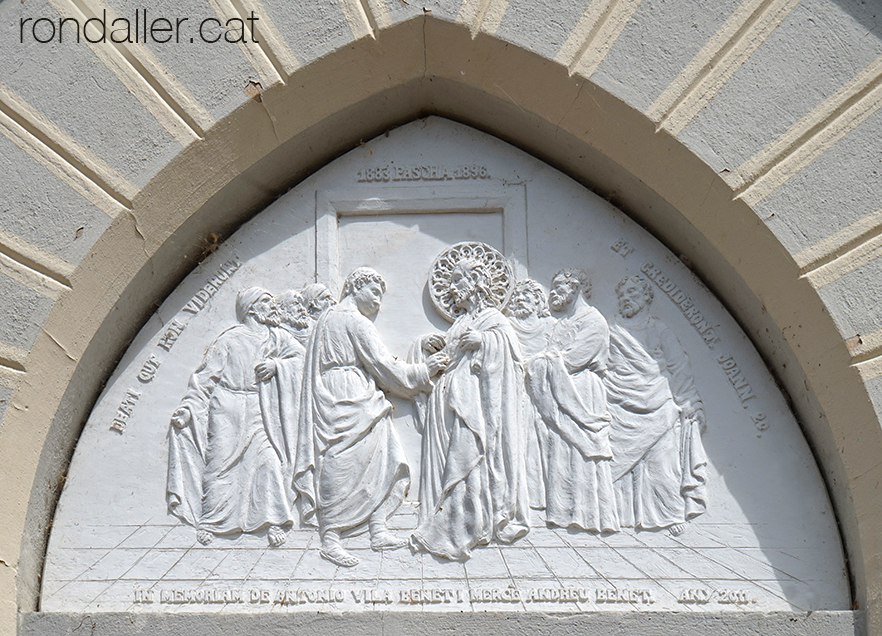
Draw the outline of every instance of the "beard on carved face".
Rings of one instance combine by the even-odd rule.
[[[623,317],[630,318],[637,314],[643,307],[645,303],[636,302],[630,298],[619,298],[619,310]]]
[[[519,296],[514,299],[509,311],[511,316],[520,319],[524,319],[537,312],[537,303],[532,299],[526,296]]]
[[[262,308],[256,305],[251,312],[259,323],[271,326],[280,326],[281,322],[280,315],[277,308],[273,306],[266,308]]]
[[[454,286],[452,291],[454,307],[463,307],[468,299],[472,296],[474,289],[473,284],[461,289]]]
[[[549,295],[549,304],[552,310],[557,311],[561,311],[571,304],[575,300],[576,294],[574,293],[567,293],[557,290],[552,290]]]
[[[304,311],[295,311],[285,310],[283,313],[282,320],[287,324],[296,329],[303,329],[309,326],[309,321]]]

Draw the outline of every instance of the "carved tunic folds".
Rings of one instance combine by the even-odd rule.
[[[528,396],[525,407],[528,415],[526,446],[528,481],[531,507],[535,509],[546,509],[546,488],[548,455],[547,428],[532,399]],[[530,361],[545,350],[556,321],[549,316],[539,317],[532,315],[531,319],[523,320],[513,317],[509,317],[510,322],[518,336],[526,366],[529,366]]]
[[[606,381],[612,418],[611,441],[614,451],[613,470],[622,525],[648,529],[666,528],[703,513],[706,506],[706,458],[696,423],[686,419],[680,413],[701,405],[686,355],[675,335],[658,319],[651,317],[642,325],[628,325],[627,330],[615,322],[610,329],[610,366]]]
[[[532,361],[529,368],[530,387],[534,401],[547,426],[546,485],[546,517],[549,522],[562,527],[572,526],[593,531],[617,531],[619,527],[610,462],[612,455],[609,439],[609,417],[602,377],[607,367],[609,331],[605,318],[594,308],[589,306],[571,317],[562,319],[555,325],[547,350]]]
[[[182,402],[192,415],[191,423],[183,429],[170,428],[167,497],[170,511],[196,527],[217,534],[254,531],[269,525],[290,525],[293,520],[291,502],[293,498],[283,459],[290,454],[290,449],[283,448],[281,429],[271,430],[266,423],[279,425],[278,416],[265,420],[258,384],[267,385],[264,390],[267,395],[278,390],[267,383],[258,383],[255,372],[255,365],[268,359],[292,355],[297,346],[289,334],[276,329],[256,333],[241,325],[227,330],[209,347],[201,365],[191,376],[188,390]]]
[[[301,502],[302,517],[305,523],[318,523],[321,530],[332,529],[351,534],[363,531],[370,516],[386,499],[399,482],[410,482],[410,472],[403,449],[391,421],[392,406],[378,386],[404,397],[411,397],[419,390],[428,386],[428,370],[424,364],[408,364],[396,359],[385,349],[372,322],[356,311],[337,306],[327,310],[316,323],[306,354],[295,483]]]
[[[467,559],[475,546],[495,539],[506,544],[528,533],[529,507],[525,456],[526,414],[523,408],[524,386],[520,347],[515,333],[507,319],[496,308],[486,308],[473,315],[461,315],[450,329],[447,348],[451,356],[450,366],[436,385],[425,409],[423,457],[423,469],[427,474],[420,497],[421,523],[412,535],[416,543],[433,554],[456,560]],[[459,337],[468,328],[480,333],[482,341],[479,350],[467,351],[458,346]]]

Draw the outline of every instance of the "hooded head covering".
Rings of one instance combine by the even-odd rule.
[[[304,304],[308,305],[326,291],[329,291],[326,285],[319,283],[313,283],[308,285],[303,289],[302,294]]]
[[[313,283],[306,286],[302,291],[303,304],[308,314],[314,317],[319,313],[316,303],[320,296],[326,293],[331,293],[328,287],[320,283]],[[335,305],[334,298],[329,298],[329,305]]]
[[[244,322],[252,306],[264,295],[272,296],[267,290],[257,287],[250,287],[240,291],[237,296],[236,303],[236,315],[239,322]]]

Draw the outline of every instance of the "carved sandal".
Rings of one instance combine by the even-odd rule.
[[[359,563],[359,559],[346,552],[339,546],[336,546],[327,550],[323,548],[320,551],[320,556],[342,567],[353,567]]]

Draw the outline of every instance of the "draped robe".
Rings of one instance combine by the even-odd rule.
[[[528,391],[525,408],[527,412],[526,451],[528,484],[531,508],[543,510],[546,505],[546,485],[548,444],[547,439],[547,428]],[[549,316],[540,317],[533,314],[526,319],[510,316],[509,320],[518,337],[526,365],[546,348],[550,336],[556,321]]]
[[[291,394],[293,378],[289,365],[299,346],[288,333],[276,328],[254,332],[244,325],[237,325],[222,333],[208,349],[200,366],[190,378],[188,389],[181,403],[191,414],[191,423],[182,429],[170,426],[167,495],[169,511],[195,527],[219,534],[256,531],[270,525],[289,526],[293,523],[292,503],[294,498],[290,483],[296,423],[281,406]],[[257,380],[255,365],[270,359],[276,362],[277,374],[267,382]]]
[[[417,401],[417,410],[423,434],[422,476],[420,494],[420,524],[411,536],[414,543],[432,554],[456,560],[466,560],[475,546],[495,539],[508,544],[529,531],[529,500],[524,449],[526,434],[524,371],[517,337],[508,320],[496,308],[485,308],[473,314],[459,316],[448,332],[446,349],[450,357],[450,364],[428,397]],[[481,347],[476,350],[464,350],[459,345],[459,338],[469,328],[481,334]],[[419,355],[415,348],[411,355]]]
[[[645,324],[624,326],[614,323],[610,327],[610,366],[605,378],[612,422],[610,439],[614,454],[613,469],[621,525],[646,529],[659,529],[682,523],[706,510],[706,458],[697,424],[683,417],[682,412],[701,406],[701,400],[694,383],[688,359],[676,336],[655,317],[649,317]]]
[[[313,330],[306,352],[294,486],[298,493],[303,524],[318,525],[321,531],[336,530],[348,536],[365,531],[370,515],[388,500],[393,490],[404,490],[410,484],[410,471],[403,448],[393,427],[391,417],[392,405],[378,386],[409,399],[430,385],[426,364],[409,364],[395,359],[385,348],[373,323],[355,309],[335,305],[320,316]]]
[[[279,328],[286,333],[285,358],[276,361],[276,374],[270,382],[259,383],[260,402],[265,426],[271,442],[279,451],[286,486],[291,494],[291,501],[294,501],[293,480],[294,465],[298,440],[299,417],[301,402],[302,379],[305,351],[296,334],[284,327]]]
[[[534,401],[547,426],[546,497],[546,520],[560,527],[575,527],[596,532],[617,531],[619,526],[611,468],[612,451],[609,440],[609,417],[602,377],[605,372],[609,348],[609,331],[606,321],[597,309],[587,305],[573,316],[560,319],[552,332],[547,350],[531,361],[528,371],[529,382]]]

